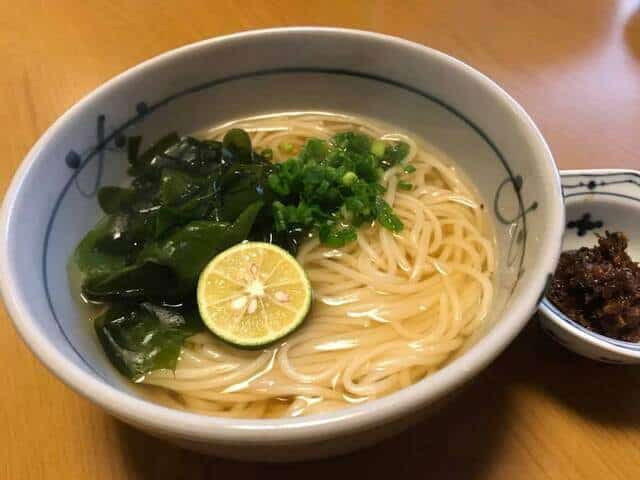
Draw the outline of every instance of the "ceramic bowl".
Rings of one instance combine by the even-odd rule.
[[[112,79],[75,105],[50,127],[25,158],[4,200],[0,232],[0,285],[6,306],[25,342],[47,367],[66,384],[117,417],[148,432],[198,450],[244,459],[292,460],[333,455],[371,443],[402,429],[433,409],[433,405],[474,376],[507,346],[533,313],[559,255],[564,216],[559,178],[551,153],[533,121],[512,98],[488,78],[467,65],[440,52],[401,39],[367,32],[324,28],[289,28],[248,32],[200,42],[163,54]],[[433,375],[388,397],[331,413],[308,417],[258,421],[210,417],[167,408],[148,402],[110,366],[96,342],[91,325],[70,294],[66,266],[74,246],[100,215],[95,192],[100,185],[123,183],[127,163],[123,147],[128,136],[139,135],[150,141],[173,129],[185,134],[237,117],[290,110],[315,110],[345,112],[378,118],[425,139],[452,157],[468,174],[481,193],[495,225],[499,259],[496,302],[484,329],[462,354]]]
[[[561,172],[563,190],[565,199],[567,226],[563,241],[563,250],[571,250],[586,246],[592,247],[597,244],[596,234],[604,234],[605,230],[625,232],[629,239],[628,252],[632,259],[640,260],[640,172],[629,170],[572,170]],[[545,297],[540,305],[541,318],[540,323],[543,330],[559,343],[571,350],[588,358],[607,363],[622,364],[640,364],[640,344],[616,340],[590,331],[568,317]]]

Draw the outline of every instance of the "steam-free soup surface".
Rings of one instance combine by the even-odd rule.
[[[480,198],[457,166],[434,149],[399,131],[366,119],[343,115],[311,112],[278,114],[239,120],[194,135],[198,138],[221,141],[232,128],[247,131],[254,152],[275,167],[269,173],[280,178],[263,184],[274,189],[282,207],[273,204],[265,218],[284,222],[285,234],[276,228],[262,240],[276,241],[295,254],[311,282],[314,300],[309,314],[299,330],[271,345],[251,352],[223,342],[198,324],[192,311],[180,310],[172,351],[176,363],[151,362],[142,375],[132,375],[153,399],[173,407],[206,414],[244,418],[265,418],[305,415],[332,410],[382,397],[416,382],[440,368],[457,353],[485,320],[492,301],[495,264],[493,232]],[[331,214],[328,228],[321,212],[306,225],[294,215],[304,213],[304,193],[287,197],[277,190],[289,173],[311,161],[321,165],[336,147],[336,135],[351,131],[358,140],[361,158],[373,163],[380,201],[371,196],[371,204],[354,205],[351,199]],[[160,317],[174,311],[165,306],[151,307],[142,301],[137,314]],[[181,268],[164,272],[171,282],[191,281],[194,272]],[[352,196],[352,182],[365,177],[354,172],[355,178],[341,173],[345,192]],[[374,206],[388,208],[383,215]],[[317,176],[327,172],[318,168]]]

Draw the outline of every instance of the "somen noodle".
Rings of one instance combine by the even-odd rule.
[[[384,172],[385,200],[391,205],[405,226],[398,234],[372,224],[359,229],[357,240],[339,249],[325,247],[314,236],[303,242],[297,257],[312,283],[314,298],[311,313],[301,328],[275,345],[259,351],[240,350],[225,344],[209,333],[200,333],[187,339],[175,371],[157,369],[141,379],[144,384],[162,388],[149,389],[155,399],[175,407],[212,415],[247,418],[268,418],[319,413],[378,398],[412,384],[445,365],[484,321],[492,303],[495,260],[492,230],[480,199],[455,166],[440,153],[420,147],[411,137],[400,133],[387,133],[372,121],[345,115],[318,113],[275,114],[229,123],[201,133],[201,137],[220,139],[230,127],[239,127],[249,132],[255,150],[272,149],[274,162],[283,161],[296,153],[310,137],[328,140],[338,132],[350,130],[366,133],[375,139],[404,141],[411,147],[404,163]],[[410,190],[398,188],[399,177],[413,185]]]

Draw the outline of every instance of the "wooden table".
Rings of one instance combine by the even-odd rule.
[[[540,126],[562,168],[595,167],[640,168],[640,1],[546,0],[338,1],[203,0],[195,2],[155,1],[30,1],[6,2],[0,10],[0,152],[0,187],[4,193],[13,173],[31,145],[62,112],[105,80],[149,57],[187,43],[240,30],[289,25],[331,25],[366,29],[397,35],[443,50],[473,65],[502,84],[527,109]],[[0,364],[6,381],[0,391],[0,478],[4,480],[37,479],[178,479],[230,478],[236,480],[271,476],[281,479],[345,475],[371,478],[550,479],[630,479],[640,477],[640,368],[604,366],[572,355],[543,336],[533,321],[503,355],[437,417],[374,448],[342,458],[300,466],[269,466],[228,462],[180,450],[123,425],[62,385],[27,351],[2,310],[0,320]]]

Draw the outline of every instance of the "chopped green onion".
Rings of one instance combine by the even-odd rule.
[[[340,209],[340,213],[343,219],[349,222],[353,220],[353,213],[347,209],[346,205],[342,205]]]
[[[294,148],[292,143],[286,142],[288,143],[282,143],[279,145],[279,149],[285,153],[292,153]]]
[[[401,163],[408,154],[410,149],[408,144],[401,141],[387,146],[385,150],[384,156],[381,160],[381,165],[385,170]]]
[[[319,230],[319,237],[324,244],[334,247],[341,247],[357,239],[357,234],[355,228],[352,226],[332,226],[328,224],[322,225]]]
[[[343,185],[347,186],[351,186],[358,178],[357,174],[351,171],[349,171],[343,175],[342,180],[341,180]]]
[[[376,197],[375,202],[376,214],[376,218],[382,226],[394,232],[400,232],[403,228],[403,223],[395,213],[390,205],[381,197]]]
[[[399,189],[406,190],[410,190],[413,188],[413,184],[410,183],[403,180],[400,180],[397,185]]]
[[[370,150],[372,154],[379,158],[383,157],[385,153],[386,145],[382,140],[375,140],[372,144]]]
[[[416,171],[416,167],[410,164],[409,164],[404,167],[404,172],[408,174],[410,173],[414,173]]]
[[[264,158],[265,160],[270,161],[272,160],[273,156],[273,151],[269,148],[262,150],[261,154]]]
[[[272,165],[267,181],[273,200],[272,213],[277,233],[314,231],[318,232],[322,244],[338,247],[356,239],[358,227],[376,219],[383,228],[396,232],[403,230],[403,224],[390,206],[384,200],[382,196],[387,189],[379,183],[384,175],[384,160],[388,159],[388,166],[398,164],[409,148],[403,143],[386,144],[382,141],[377,148],[366,134],[352,132],[341,132],[327,141],[310,139],[298,150],[297,146],[286,161]],[[384,156],[378,159],[374,153],[375,150],[384,152]],[[288,146],[284,143],[276,147],[282,152]]]

